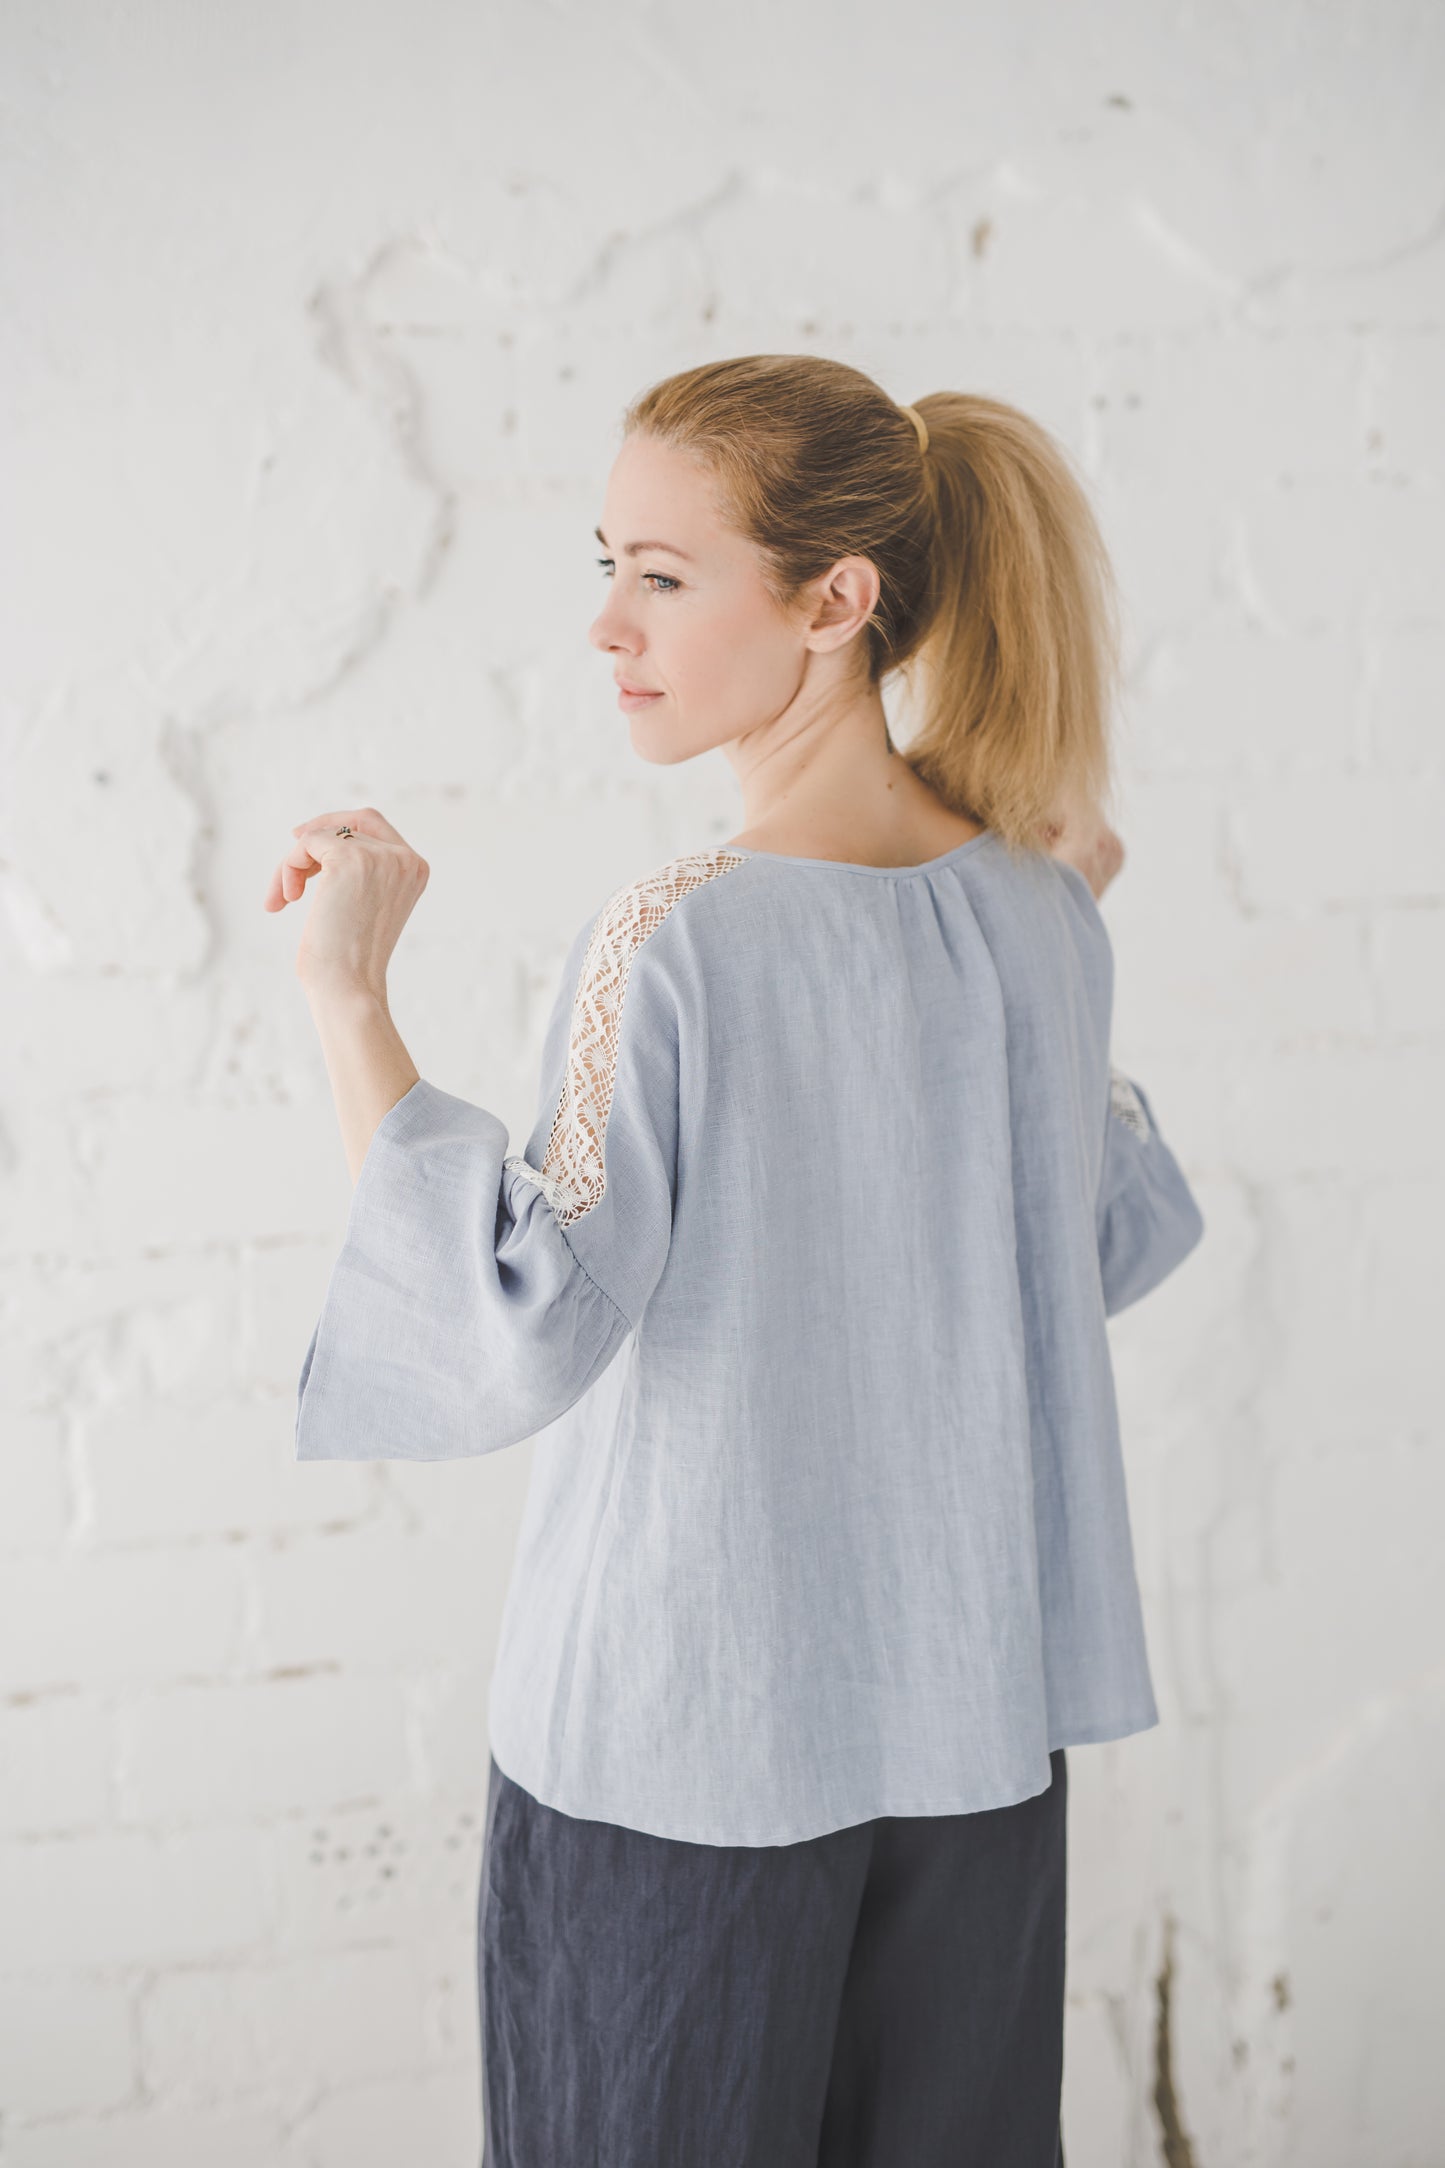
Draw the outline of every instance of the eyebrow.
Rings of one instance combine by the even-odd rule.
[[[631,557],[648,550],[659,550],[673,555],[684,561],[691,563],[697,561],[686,552],[675,546],[663,541],[653,540],[643,540],[630,543],[624,546],[623,555]],[[604,548],[609,547],[600,526],[595,529],[596,538],[603,544]]]

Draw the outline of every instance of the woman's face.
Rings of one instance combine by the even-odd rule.
[[[767,726],[794,701],[817,643],[802,612],[790,620],[776,605],[763,585],[759,555],[743,537],[726,527],[714,503],[712,479],[697,461],[646,436],[633,436],[624,442],[610,474],[599,533],[606,601],[588,636],[610,658],[615,679],[654,696],[640,702],[618,701],[629,720],[632,746],[643,759],[664,764],[678,762]]]

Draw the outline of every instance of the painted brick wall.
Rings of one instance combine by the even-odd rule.
[[[528,1130],[542,1024],[568,936],[614,884],[738,824],[725,763],[643,769],[585,631],[602,598],[591,540],[624,400],[664,371],[727,352],[813,348],[860,363],[903,400],[949,385],[995,392],[1036,412],[1083,461],[1116,556],[1131,623],[1122,759],[1129,865],[1105,902],[1119,957],[1117,1056],[1144,1080],[1204,1204],[1210,1237],[1178,1278],[1112,1328],[1161,1727],[1072,1757],[1066,2136],[1070,2168],[1265,2167],[1400,2168],[1438,2158],[1444,1637],[1439,1589],[1441,1124],[1445,1087],[1445,631],[1445,148],[1439,7],[955,9],[366,7],[53,10],[26,0],[4,26],[5,787],[0,812],[4,1378],[0,1502],[0,2152],[4,2168],[464,2168],[478,2153],[472,1938],[490,1660],[527,1474],[527,1450],[440,1468],[293,1464],[294,1383],[350,1197],[324,1069],[292,967],[301,914],[260,908],[291,823],[332,806],[379,804],[434,868],[392,971],[394,1013],[421,1072]]]

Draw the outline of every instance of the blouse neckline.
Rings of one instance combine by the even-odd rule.
[[[719,846],[720,850],[746,857],[763,859],[782,864],[895,879],[928,875],[949,865],[995,839],[995,830],[985,829],[938,857],[908,865],[886,866],[777,853],[730,844]]]

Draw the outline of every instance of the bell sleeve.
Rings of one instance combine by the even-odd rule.
[[[1204,1223],[1200,1208],[1175,1157],[1161,1135],[1145,1090],[1111,1064],[1109,1071],[1109,1101],[1097,1212],[1097,1229],[1106,1316],[1112,1316],[1150,1292],[1183,1262],[1203,1237]]]
[[[508,1130],[496,1115],[420,1077],[380,1121],[353,1190],[347,1226],[297,1384],[296,1459],[441,1460],[484,1454],[524,1441],[565,1412],[600,1377],[640,1319],[669,1253],[676,1179],[677,1005],[666,969],[654,964],[646,919],[626,909],[624,890],[573,940],[544,1039],[539,1110],[523,1151],[510,1151]]]

